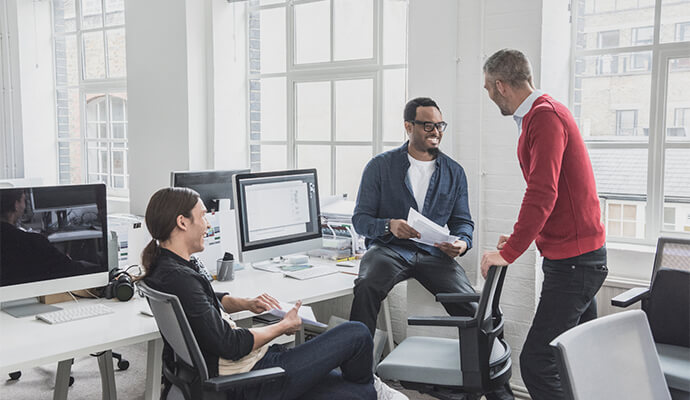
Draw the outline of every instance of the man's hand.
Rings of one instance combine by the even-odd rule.
[[[494,265],[499,266],[505,266],[509,263],[502,257],[498,251],[492,251],[490,252],[485,252],[482,257],[481,264],[481,273],[484,278],[487,276],[489,268]]]
[[[299,330],[302,324],[302,321],[298,314],[298,311],[302,304],[301,300],[296,303],[294,307],[288,311],[280,323],[283,325],[283,333],[289,335],[293,334]]]
[[[453,243],[444,242],[442,243],[436,243],[435,246],[445,253],[451,258],[455,258],[461,254],[467,249],[468,245],[465,241],[461,240],[457,240]]]
[[[265,293],[252,299],[248,299],[247,305],[246,309],[254,313],[259,314],[268,311],[272,309],[281,309],[278,301],[275,298]]]
[[[400,239],[420,238],[421,236],[417,231],[407,224],[407,221],[402,219],[390,219],[390,232],[396,237]]]
[[[510,237],[510,235],[501,235],[497,244],[497,248],[498,250],[502,250],[505,244],[508,240]]]

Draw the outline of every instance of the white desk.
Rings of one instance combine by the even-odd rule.
[[[147,367],[147,383],[145,391],[145,400],[157,400],[160,396],[160,379],[162,368],[162,341],[154,318],[140,314],[140,310],[148,307],[145,301],[136,296],[131,301],[123,302],[108,300],[95,300],[83,299],[78,303],[70,302],[59,304],[64,308],[76,307],[87,302],[102,302],[116,311],[111,314],[53,325],[37,320],[33,317],[15,318],[4,312],[0,312],[0,375],[5,375],[11,372],[70,359],[118,347],[144,342],[148,342]],[[55,398],[60,398],[63,394],[57,392],[63,390],[66,397],[66,387],[62,388],[56,383]]]

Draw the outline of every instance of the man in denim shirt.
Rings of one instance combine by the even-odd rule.
[[[469,211],[466,175],[461,166],[438,149],[446,126],[436,102],[428,98],[416,98],[407,103],[404,113],[405,125],[409,141],[398,148],[378,155],[369,162],[363,173],[353,219],[355,230],[366,238],[367,251],[361,262],[359,276],[355,284],[351,319],[365,323],[373,334],[381,302],[397,282],[413,277],[432,293],[449,292],[473,292],[464,270],[453,258],[464,254],[471,246],[474,225]],[[441,226],[448,225],[451,234],[460,237],[455,243],[442,243],[433,247],[410,240],[420,235],[405,220],[411,207]],[[476,304],[454,304],[445,306],[451,315],[474,315]]]

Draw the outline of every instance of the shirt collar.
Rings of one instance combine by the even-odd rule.
[[[168,249],[161,247],[160,248],[160,253],[159,257],[167,257],[172,259],[178,262],[179,263],[189,267],[198,272],[198,270],[192,261],[188,260],[186,260],[174,252]]]
[[[532,106],[536,99],[544,94],[538,90],[534,90],[519,106],[514,113],[513,118],[517,121],[515,122],[521,121],[524,116],[531,110]]]

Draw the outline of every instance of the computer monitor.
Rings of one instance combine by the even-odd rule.
[[[94,184],[16,188],[0,188],[0,217],[1,221],[0,240],[0,303],[15,300],[106,285],[108,281],[108,239],[106,199],[106,188],[103,183]]]
[[[190,188],[198,192],[208,211],[220,211],[220,200],[229,200],[230,204],[229,209],[233,209],[234,205],[232,202],[233,195],[232,190],[232,179],[233,175],[243,173],[249,173],[250,169],[240,169],[236,170],[218,170],[196,171],[179,171],[171,172],[171,186],[176,187],[185,187]]]
[[[322,239],[317,177],[316,169],[305,169],[270,172],[239,174],[234,177],[233,187],[237,218],[238,246],[240,262],[255,262],[267,260],[274,257],[307,251],[322,246]]]

